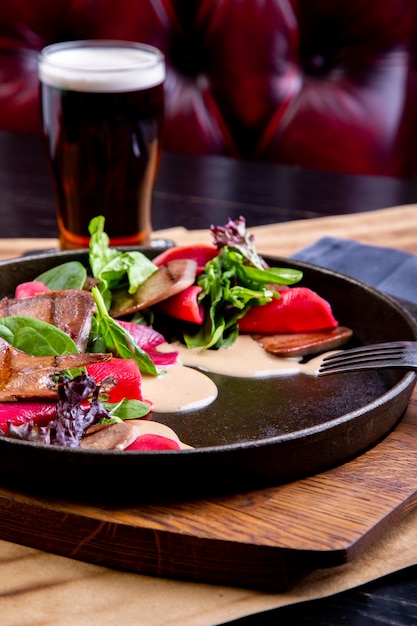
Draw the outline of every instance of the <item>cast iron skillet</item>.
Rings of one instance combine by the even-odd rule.
[[[218,399],[207,408],[180,415],[154,415],[156,419],[173,427],[183,441],[196,447],[192,450],[147,452],[105,452],[42,446],[0,437],[0,457],[3,470],[1,481],[2,485],[45,494],[94,501],[136,501],[203,496],[245,491],[290,481],[343,463],[374,445],[394,427],[406,408],[416,380],[416,373],[387,370],[318,378],[302,375],[252,381],[213,375],[219,390]],[[302,284],[311,287],[331,302],[334,313],[340,324],[353,328],[355,344],[394,340],[417,340],[417,324],[399,303],[357,280],[307,264],[280,259],[267,259],[270,264],[300,268],[304,274]],[[0,296],[13,296],[16,283],[33,279],[43,271],[64,261],[77,260],[87,263],[87,252],[48,253],[0,263]],[[161,250],[143,249],[151,258]]]

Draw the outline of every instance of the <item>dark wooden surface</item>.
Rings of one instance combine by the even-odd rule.
[[[230,217],[234,219],[243,214],[250,226],[323,216],[361,212],[417,202],[417,181],[402,181],[390,178],[340,175],[331,173],[308,171],[270,164],[245,162],[219,157],[190,157],[182,155],[164,154],[154,194],[153,213],[153,228],[159,229],[183,225],[190,229],[207,228],[211,223],[222,224]],[[53,237],[57,236],[54,199],[45,156],[40,138],[35,136],[16,135],[0,132],[0,237]]]
[[[222,223],[229,217],[245,215],[250,226],[327,215],[359,212],[417,202],[417,181],[400,181],[384,178],[347,176],[298,170],[270,165],[245,163],[215,157],[191,158],[175,155],[164,155],[155,193],[153,225],[155,229],[181,225],[191,228],[205,228],[211,223]],[[370,626],[391,624],[408,626],[417,623],[417,566],[336,596],[241,619],[228,623],[245,626],[264,626],[293,624],[321,626]],[[54,201],[46,163],[39,138],[0,133],[0,237],[56,237]]]
[[[404,416],[394,430],[374,447],[348,462],[321,473],[288,483],[245,493],[183,500],[102,504],[92,499],[86,502],[0,488],[0,538],[38,549],[92,563],[155,576],[277,592],[285,592],[313,570],[352,562],[402,520],[417,503],[417,473],[415,436],[417,423],[417,387]],[[113,541],[108,541],[110,525]]]
[[[228,622],[228,626],[414,626],[417,622],[417,568],[413,567],[371,583],[357,589],[339,594],[332,597],[308,602],[276,610],[266,612],[262,614]]]

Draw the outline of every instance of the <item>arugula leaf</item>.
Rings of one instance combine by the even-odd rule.
[[[96,323],[95,331],[101,336],[104,341],[107,351],[122,358],[133,359],[135,360],[141,372],[156,375],[158,373],[154,363],[148,354],[137,345],[130,333],[121,326],[109,315],[101,294],[97,287],[93,287],[92,294],[96,303],[97,309],[94,316]]]
[[[27,316],[11,316],[0,319],[0,336],[14,347],[30,355],[37,356],[52,356],[66,354],[75,354],[79,352],[75,343],[70,336],[55,326],[46,322]]]
[[[234,342],[238,335],[238,321],[252,306],[265,304],[275,298],[279,298],[279,292],[269,289],[269,284],[288,285],[298,282],[302,277],[301,271],[284,268],[260,268],[259,264],[255,267],[249,262],[247,257],[235,246],[224,245],[218,255],[207,263],[197,281],[202,290],[199,296],[199,303],[205,307],[205,319],[203,325],[193,334],[189,332],[184,332],[184,341],[189,348],[200,348],[205,349],[226,347]]]
[[[236,269],[240,281],[246,283],[265,284],[291,285],[300,281],[302,277],[302,271],[293,269],[273,267],[263,270],[245,265],[237,264]]]
[[[48,287],[52,290],[79,289],[81,290],[85,283],[87,276],[87,270],[79,261],[70,261],[54,267],[39,275],[35,280],[43,282]]]
[[[127,284],[129,293],[135,293],[141,284],[158,269],[156,265],[142,253],[138,251],[130,251],[124,252],[109,247],[109,237],[104,231],[104,225],[105,221],[103,216],[97,216],[91,220],[89,226],[90,237],[89,259],[93,276],[99,281],[99,287],[107,310],[111,307],[112,290]]]

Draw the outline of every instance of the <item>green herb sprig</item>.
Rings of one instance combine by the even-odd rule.
[[[93,277],[99,281],[99,288],[107,309],[110,309],[112,294],[112,290],[128,285],[129,294],[135,293],[141,284],[158,269],[151,260],[139,251],[121,251],[109,246],[109,237],[104,231],[105,220],[103,216],[97,216],[90,221],[89,228],[90,236],[89,255],[89,260]]]
[[[107,352],[111,352],[115,356],[122,358],[135,360],[141,372],[154,375],[158,373],[154,363],[148,354],[137,345],[130,333],[120,326],[109,314],[103,300],[101,293],[97,287],[93,287],[92,294],[96,303],[97,309],[93,318],[94,328],[93,332],[97,334],[102,338]]]
[[[202,289],[199,295],[199,303],[205,308],[205,319],[200,329],[194,333],[184,333],[184,341],[189,348],[214,349],[230,346],[238,337],[238,321],[251,307],[266,304],[274,298],[279,298],[279,292],[270,287],[274,285],[287,286],[299,282],[303,276],[301,271],[288,268],[269,268],[262,257],[257,252],[253,243],[253,237],[247,233],[244,217],[234,222],[231,219],[225,227],[211,227],[215,242],[220,251],[216,257],[207,263],[197,282]]]

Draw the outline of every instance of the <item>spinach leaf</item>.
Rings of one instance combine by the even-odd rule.
[[[109,237],[104,231],[104,216],[97,216],[90,221],[89,230],[91,237],[89,255],[90,265],[93,275],[99,282],[99,286],[106,308],[110,309],[112,294],[112,290],[127,284],[129,293],[135,293],[141,284],[151,275],[158,270],[152,261],[139,251],[130,251],[124,252],[109,247]]]
[[[301,271],[284,268],[262,268],[259,259],[256,266],[252,265],[247,256],[235,246],[224,245],[217,256],[206,264],[204,270],[197,279],[197,284],[203,288],[199,296],[199,303],[205,307],[205,319],[203,325],[194,333],[184,332],[184,341],[189,348],[200,348],[205,349],[226,347],[234,343],[238,335],[238,322],[252,306],[266,304],[274,298],[279,298],[280,293],[268,288],[270,284],[287,285],[298,282],[302,277]]]
[[[87,276],[87,270],[80,262],[74,261],[70,261],[54,267],[41,274],[35,279],[42,282],[52,290],[78,289],[82,289],[85,283]]]
[[[90,266],[94,277],[98,277],[101,272],[102,268],[106,266],[110,261],[118,255],[118,250],[109,247],[109,237],[104,231],[104,226],[105,220],[103,216],[97,216],[92,219],[89,224],[89,231],[91,236],[90,240],[89,255]]]
[[[27,316],[12,316],[0,319],[0,336],[8,342],[12,346],[30,355],[37,356],[52,356],[66,354],[74,354],[79,352],[76,345],[69,335],[49,323]]]
[[[97,287],[93,287],[92,294],[95,300],[97,307],[95,314],[95,332],[101,336],[105,342],[106,350],[116,356],[135,360],[141,372],[156,375],[158,373],[154,363],[147,353],[138,346],[129,332],[123,328],[109,315],[101,294]]]
[[[148,404],[139,400],[133,399],[125,399],[117,403],[102,402],[103,406],[108,410],[112,417],[116,417],[120,420],[138,419],[150,413],[150,408]]]
[[[96,278],[105,282],[110,290],[114,289],[127,281],[129,286],[128,290],[130,294],[135,293],[140,285],[152,274],[157,271],[157,267],[144,255],[138,251],[123,252],[125,253],[120,252],[118,256],[114,258],[102,268]]]

